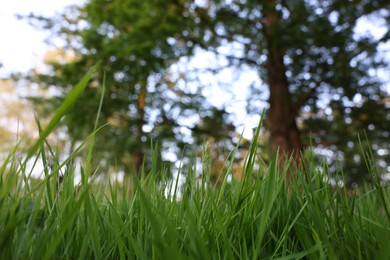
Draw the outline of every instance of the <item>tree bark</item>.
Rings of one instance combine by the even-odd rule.
[[[291,157],[299,163],[302,146],[300,139],[300,134],[296,122],[297,112],[293,104],[286,74],[287,69],[284,62],[285,48],[280,40],[281,36],[280,34],[279,21],[280,18],[275,8],[276,0],[268,0],[263,11],[263,19],[264,33],[267,43],[267,63],[266,65],[270,95],[269,98],[269,109],[267,115],[265,127],[270,131],[270,138],[269,142],[271,152],[279,151],[280,161],[280,165],[283,166],[286,160]]]
[[[146,76],[139,84],[140,87],[138,95],[138,103],[137,105],[138,111],[137,132],[137,137],[139,144],[139,145],[132,155],[133,161],[133,166],[136,173],[140,173],[141,168],[144,160],[144,147],[142,138],[143,138],[145,134],[143,130],[143,126],[145,125],[145,110],[147,90],[147,78]]]

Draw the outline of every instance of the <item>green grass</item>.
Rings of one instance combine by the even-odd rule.
[[[171,190],[170,194],[166,195],[166,187],[178,185],[167,179],[161,179],[158,175],[164,170],[153,167],[152,172],[133,178],[128,177],[121,183],[108,181],[98,184],[89,177],[90,162],[93,157],[93,138],[98,129],[88,137],[68,159],[60,164],[56,159],[56,154],[46,143],[46,138],[66,111],[64,107],[56,113],[48,130],[41,131],[40,139],[33,145],[27,157],[47,162],[46,155],[54,156],[54,167],[46,167],[44,180],[34,180],[26,168],[27,159],[19,160],[16,146],[0,167],[0,259],[274,259],[390,259],[390,218],[388,214],[390,207],[389,188],[380,186],[378,175],[372,163],[372,156],[368,152],[366,160],[375,183],[365,188],[365,193],[358,196],[347,196],[344,187],[331,188],[311,160],[305,162],[305,173],[298,169],[294,170],[297,178],[286,183],[285,177],[288,166],[280,168],[275,157],[266,167],[266,174],[261,176],[255,169],[257,142],[253,141],[246,163],[243,180],[228,183],[226,176],[217,188],[210,188],[207,151],[204,155],[203,174],[200,179],[192,171],[186,173],[187,178],[180,203],[175,200],[177,189]],[[62,165],[71,164],[77,154],[88,142],[88,158],[83,166],[83,180],[80,186],[73,185],[74,169],[69,166],[60,185],[58,173]],[[73,95],[65,100],[68,108],[78,95]],[[90,74],[77,86],[82,90]]]

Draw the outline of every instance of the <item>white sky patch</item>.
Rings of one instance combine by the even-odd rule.
[[[368,35],[373,37],[377,40],[378,40],[385,35],[388,30],[385,19],[379,19],[375,20],[366,18],[367,17],[363,17],[359,19],[358,20],[356,24],[355,31],[358,35]]]
[[[247,102],[247,98],[250,94],[249,86],[253,83],[258,86],[262,84],[257,71],[249,68],[241,68],[238,72],[236,67],[227,67],[215,73],[206,70],[206,68],[219,68],[224,65],[227,65],[227,60],[223,57],[211,52],[207,52],[202,50],[197,50],[195,56],[189,60],[182,61],[184,65],[173,65],[171,70],[177,74],[180,72],[184,73],[198,70],[201,71],[197,76],[199,82],[188,84],[187,88],[195,84],[199,84],[202,86],[206,86],[203,90],[203,94],[213,106],[220,108],[225,108],[227,112],[233,116],[233,120],[239,133],[243,133],[244,138],[251,139],[253,135],[253,128],[257,127],[258,123],[260,119],[260,115],[248,115],[246,111]],[[267,107],[266,102],[262,102],[262,106]],[[229,53],[225,47],[224,53]]]
[[[61,13],[65,7],[73,4],[80,3],[80,1],[74,0],[57,0],[53,1],[47,0],[0,0],[0,33],[1,37],[0,58],[0,62],[2,66],[0,69],[0,78],[4,78],[11,72],[26,72],[32,68],[42,65],[44,53],[48,50],[48,46],[44,42],[45,38],[49,35],[49,32],[38,31],[27,23],[27,21],[17,19],[15,15],[27,15],[31,13],[38,15],[51,16],[58,12]]]
[[[373,17],[363,17],[358,20],[355,29],[356,37],[360,36],[359,35],[372,37],[376,40],[380,39],[387,33],[388,29],[387,23],[383,18],[377,19],[373,19]],[[383,81],[388,83],[383,86],[383,89],[387,91],[390,95],[390,74],[387,68],[384,70],[380,68],[377,72],[377,76],[384,80]],[[390,62],[390,42],[383,42],[378,45],[378,51],[384,54],[388,62]]]

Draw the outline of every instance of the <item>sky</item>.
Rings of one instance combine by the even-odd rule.
[[[0,79],[7,78],[11,72],[26,72],[33,68],[42,66],[44,54],[49,48],[43,41],[50,35],[46,32],[38,31],[31,26],[24,20],[18,20],[15,15],[27,15],[32,12],[36,15],[52,16],[57,12],[62,12],[66,6],[76,3],[80,3],[81,0],[0,0],[0,33],[1,37],[0,44]],[[0,125],[6,125],[8,131],[17,133],[25,126],[29,124],[34,117],[32,111],[26,111],[25,107],[26,103],[19,97],[24,95],[18,89],[17,93],[8,91],[2,92],[7,85],[0,86],[0,115],[3,115],[6,111],[2,105],[6,102],[17,102],[17,108],[23,110],[23,116],[20,115],[16,118],[2,118]],[[32,172],[34,176],[39,176],[42,172],[43,167],[39,161],[37,167]]]
[[[0,70],[0,79],[12,71],[24,72],[34,67],[41,65],[44,54],[47,50],[47,46],[43,42],[45,38],[49,36],[48,32],[44,32],[36,30],[25,21],[16,19],[15,15],[27,15],[32,12],[37,15],[51,16],[57,12],[62,12],[66,6],[83,2],[82,0],[0,0],[0,33],[1,37],[0,50],[0,62],[3,66]],[[370,25],[365,21],[361,21],[359,26],[357,26],[357,31],[362,34],[367,33],[372,33],[375,35],[382,35],[386,32],[386,28],[379,28],[382,24]]]
[[[0,0],[0,33],[1,37],[0,48],[0,63],[3,65],[0,69],[0,78],[3,78],[12,71],[25,72],[34,67],[41,66],[44,54],[47,50],[47,46],[43,42],[49,34],[46,32],[42,32],[35,29],[23,20],[18,20],[14,15],[27,15],[32,12],[37,15],[51,16],[57,12],[62,12],[66,6],[81,2],[76,0]]]
[[[0,69],[0,78],[5,78],[11,72],[26,72],[30,69],[42,66],[44,54],[49,48],[43,41],[49,36],[49,32],[38,31],[31,26],[24,20],[18,20],[15,15],[27,15],[32,12],[37,15],[49,16],[63,12],[65,7],[74,4],[80,4],[84,0],[0,0],[0,33],[1,37],[0,48],[0,63],[2,66]],[[357,32],[363,34],[370,33],[379,37],[385,33],[387,29],[381,24],[371,24],[364,20],[357,24]],[[381,47],[390,51],[389,45]],[[390,93],[390,85],[388,89]]]

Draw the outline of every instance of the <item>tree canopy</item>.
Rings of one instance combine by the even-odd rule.
[[[304,148],[313,144],[317,157],[321,156],[348,169],[349,180],[353,182],[365,175],[364,163],[356,134],[366,132],[374,152],[378,157],[378,165],[388,171],[390,125],[389,98],[383,80],[376,75],[378,71],[388,70],[388,61],[379,47],[389,42],[390,1],[342,1],[338,0],[320,1],[305,0],[293,1],[212,0],[207,1],[165,0],[89,0],[83,6],[69,8],[62,16],[49,18],[35,17],[32,22],[50,29],[57,36],[61,36],[66,44],[60,47],[74,58],[50,61],[50,73],[31,73],[32,78],[47,86],[55,86],[66,92],[93,64],[100,62],[99,73],[65,120],[71,139],[77,141],[91,131],[101,89],[96,87],[105,78],[106,91],[101,121],[110,123],[100,135],[98,145],[102,155],[116,160],[119,165],[135,165],[136,171],[140,166],[146,153],[150,153],[150,139],[158,140],[165,152],[179,154],[186,144],[200,144],[209,139],[218,147],[228,150],[234,147],[236,126],[225,108],[212,106],[202,90],[208,87],[195,82],[197,71],[176,72],[171,68],[189,60],[199,51],[208,51],[227,61],[220,67],[232,67],[238,74],[246,67],[258,72],[259,81],[252,86],[247,100],[248,114],[260,114],[263,108],[255,105],[266,96],[268,104],[265,125],[270,151],[277,151],[299,159]],[[378,36],[371,33],[357,34],[356,27],[364,20],[379,22],[386,32]],[[204,68],[217,73],[219,69],[204,63]]]

